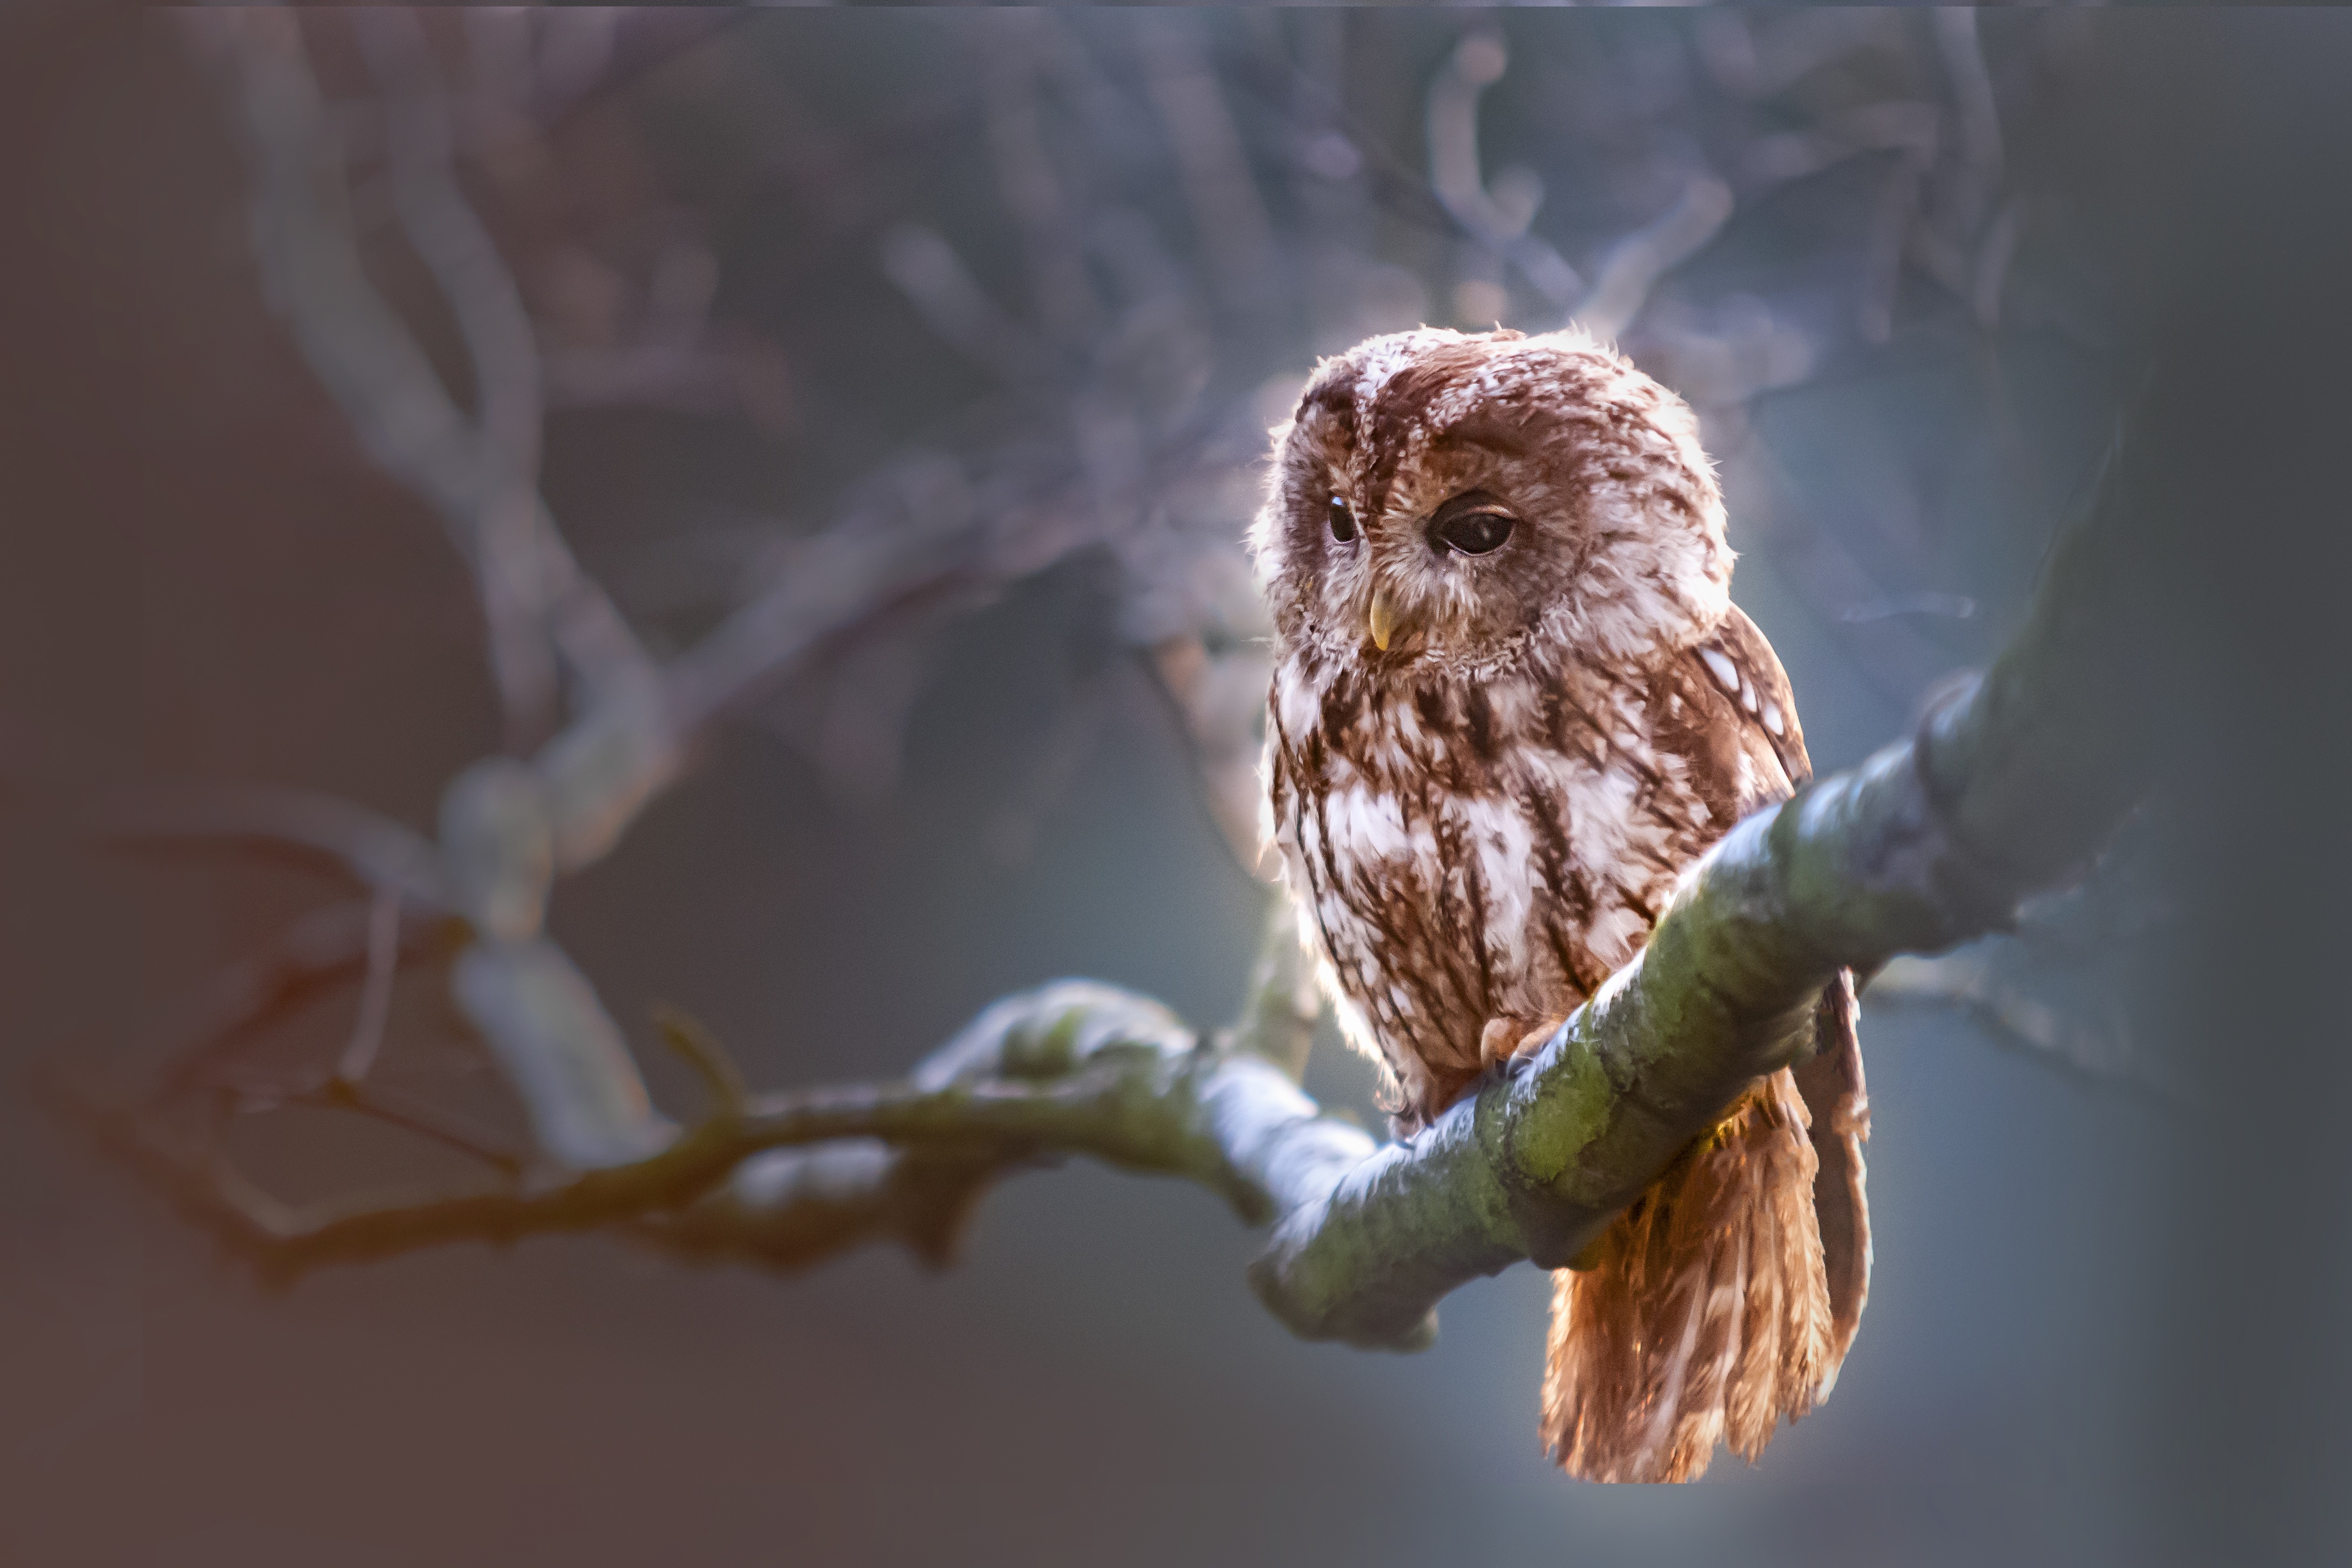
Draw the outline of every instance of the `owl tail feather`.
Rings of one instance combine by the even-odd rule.
[[[1782,1415],[1794,1422],[1827,1394],[1853,1331],[1833,1310],[1815,1202],[1816,1158],[1806,1102],[1785,1068],[1759,1080],[1614,1222],[1584,1258],[1593,1268],[1558,1271],[1543,1399],[1543,1435],[1555,1459],[1573,1476],[1599,1481],[1684,1481],[1705,1473],[1719,1439],[1751,1461],[1763,1450]]]

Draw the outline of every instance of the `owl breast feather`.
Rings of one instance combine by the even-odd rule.
[[[1268,759],[1276,835],[1286,875],[1347,1037],[1394,1074],[1400,1108],[1410,1121],[1432,1115],[1478,1075],[1482,1031],[1496,1017],[1538,1022],[1566,1015],[1641,946],[1680,872],[1711,840],[1711,818],[1681,759],[1653,744],[1645,691],[1620,683],[1595,683],[1569,701],[1560,690],[1518,679],[1471,688],[1430,683],[1346,695],[1308,659],[1290,658],[1277,669]]]

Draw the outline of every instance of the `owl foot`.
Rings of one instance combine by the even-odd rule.
[[[1482,1068],[1510,1070],[1510,1064],[1520,1061],[1540,1047],[1565,1020],[1566,1015],[1542,1022],[1521,1017],[1503,1016],[1489,1019],[1484,1026],[1479,1046]]]

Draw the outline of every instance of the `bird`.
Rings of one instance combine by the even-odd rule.
[[[1422,329],[1374,337],[1318,363],[1275,439],[1265,501],[1248,531],[1254,569],[1274,626],[1262,822],[1342,1036],[1381,1068],[1382,1107],[1406,1137],[1531,1051],[1642,948],[1686,872],[1736,822],[1801,788],[1811,772],[1789,680],[1764,634],[1732,603],[1724,499],[1690,406],[1611,346],[1573,327],[1538,335]],[[1555,1279],[1539,1427],[1551,1458],[1572,1476],[1598,1481],[1682,1481],[1705,1473],[1720,1441],[1753,1463],[1780,1425],[1813,1410],[1833,1386],[1866,1300],[1871,1248],[1862,1149],[1869,1126],[1852,974],[1842,972],[1814,1009],[1811,1055],[1756,1080]]]

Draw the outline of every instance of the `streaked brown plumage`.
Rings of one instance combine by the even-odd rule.
[[[1460,1098],[1495,1061],[1533,1046],[1642,946],[1685,870],[1742,816],[1790,794],[1811,773],[1786,678],[1764,637],[1730,602],[1721,499],[1688,408],[1619,356],[1574,333],[1466,335],[1425,330],[1372,340],[1320,365],[1278,442],[1276,471],[1252,541],[1278,635],[1267,763],[1272,834],[1345,1034],[1385,1066],[1400,1128],[1414,1129]],[[1719,1438],[1753,1458],[1782,1416],[1800,1417],[1829,1391],[1862,1310],[1869,1249],[1861,1152],[1867,1120],[1849,981],[1822,1000],[1814,1057],[1759,1081],[1558,1280],[1543,1402],[1545,1439],[1570,1472],[1595,1479],[1685,1479],[1703,1472]]]

